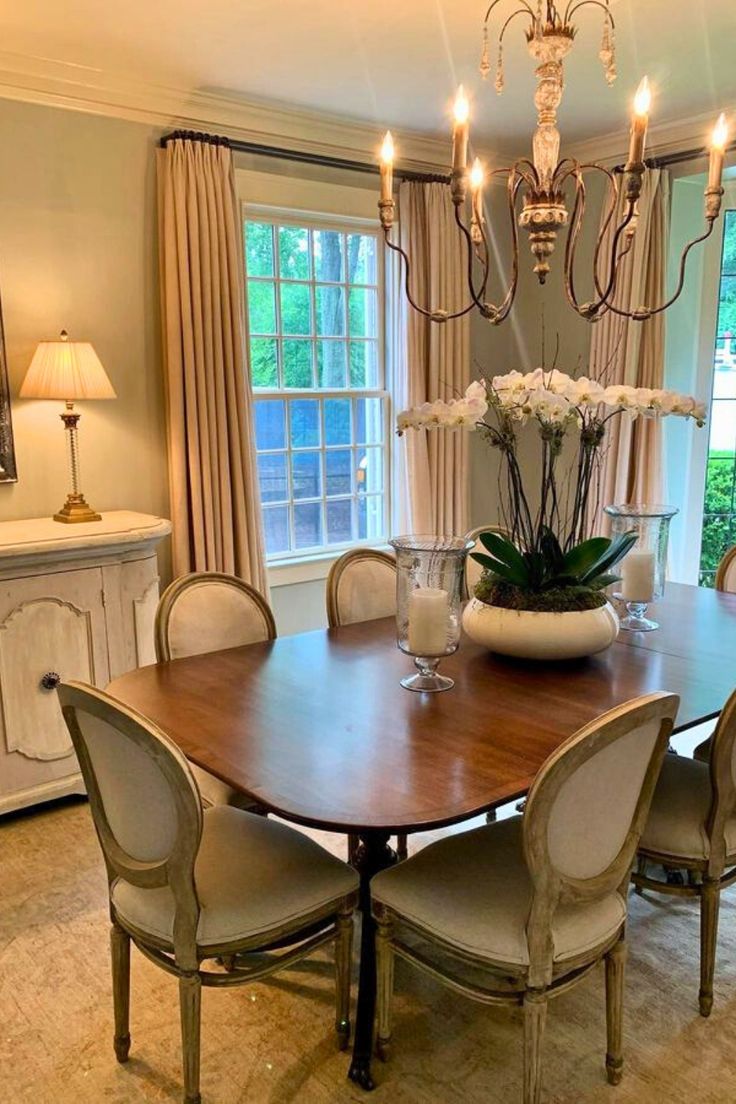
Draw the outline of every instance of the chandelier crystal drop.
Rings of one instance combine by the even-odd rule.
[[[561,136],[556,123],[564,88],[563,62],[575,43],[577,24],[572,20],[581,9],[591,7],[602,13],[603,25],[599,56],[608,86],[616,81],[615,25],[609,0],[569,0],[563,11],[553,0],[538,0],[534,8],[525,0],[518,1],[498,32],[495,88],[498,95],[504,91],[504,40],[506,31],[519,15],[525,20],[524,34],[528,51],[535,62],[537,124],[532,140],[532,158],[519,158],[509,167],[485,170],[476,157],[471,170],[468,165],[469,102],[461,85],[455,102],[452,145],[452,169],[447,179],[458,229],[466,243],[468,302],[456,311],[416,303],[412,295],[409,256],[390,238],[396,212],[393,197],[394,145],[389,131],[381,151],[381,197],[378,208],[386,245],[403,259],[405,294],[414,309],[438,324],[477,311],[494,325],[508,318],[517,290],[519,270],[519,229],[526,230],[538,280],[544,285],[560,231],[567,230],[563,263],[566,298],[577,314],[592,323],[609,312],[641,322],[667,309],[682,293],[688,256],[692,248],[709,237],[719,216],[723,194],[722,173],[729,128],[722,114],[712,135],[708,179],[705,189],[705,231],[686,245],[681,256],[677,286],[666,301],[625,310],[616,304],[617,283],[624,257],[631,251],[636,231],[639,200],[647,167],[644,154],[652,92],[645,76],[634,97],[628,158],[621,171],[560,155]],[[503,296],[496,304],[487,299],[490,270],[490,230],[484,215],[484,188],[489,178],[499,178],[505,185],[512,244],[511,270]],[[581,303],[576,290],[575,259],[584,218],[587,174],[602,174],[607,180],[606,208],[597,239],[592,268],[594,299]],[[485,81],[491,73],[490,17],[505,0],[492,0],[484,16],[480,73]],[[471,199],[469,227],[466,216],[468,191]],[[608,237],[611,249],[603,246]]]

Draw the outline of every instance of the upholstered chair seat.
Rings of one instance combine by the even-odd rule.
[[[605,963],[607,1032],[606,1070],[611,1084],[619,1083],[623,1068],[623,1010],[626,945],[627,893],[631,869],[676,714],[678,697],[660,692],[615,708],[570,737],[542,766],[530,790],[523,815],[441,839],[400,864],[376,874],[371,883],[372,909],[376,921],[377,987],[377,1051],[388,1059],[392,1032],[392,1000],[395,956],[471,998],[486,1003],[510,1005],[523,1008],[524,1046],[523,1104],[541,1104],[544,1031],[549,1001],[581,980],[601,961]]]
[[[276,627],[271,608],[260,593],[238,577],[216,572],[199,572],[183,576],[173,581],[162,594],[156,614],[155,633],[156,656],[159,661],[168,661],[275,639]],[[258,806],[246,795],[223,782],[214,775],[192,763],[191,768],[205,807],[227,805],[246,810],[257,810]]]
[[[664,761],[640,847],[673,858],[690,858],[707,859],[711,851],[711,841],[706,828],[713,797],[709,765],[683,756],[668,755]],[[736,816],[732,815],[723,823],[727,854],[736,856]]]
[[[412,926],[477,959],[528,967],[530,959],[526,928],[534,887],[523,854],[522,817],[515,817],[442,839],[422,850],[404,865],[381,872],[372,880],[372,898],[411,922]],[[616,935],[626,917],[626,903],[616,890],[589,905],[573,904],[560,905],[552,921],[553,961],[559,963],[587,952]]]
[[[335,911],[340,901],[357,888],[358,878],[353,869],[331,855],[304,834],[281,823],[233,808],[222,806],[204,810],[202,835],[194,869],[196,890],[201,906],[197,930],[197,945],[204,955],[223,944],[260,938],[266,944],[273,933],[303,922],[304,915],[324,915]],[[152,889],[138,887],[120,878],[112,885],[111,896],[116,915],[126,924],[172,946],[176,904],[169,886]]]

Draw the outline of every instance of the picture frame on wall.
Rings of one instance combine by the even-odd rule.
[[[2,315],[2,306],[0,302],[0,483],[17,483],[17,472],[15,455],[9,385],[5,344],[4,326]]]

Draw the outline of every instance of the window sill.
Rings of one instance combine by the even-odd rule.
[[[323,552],[308,556],[297,557],[278,561],[267,564],[267,575],[270,588],[275,588],[326,579],[333,563],[349,549],[343,548],[337,551]],[[357,545],[351,547],[368,547],[387,552],[393,551],[389,545],[381,543],[374,545]]]

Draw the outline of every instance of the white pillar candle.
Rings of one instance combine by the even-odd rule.
[[[622,598],[628,602],[648,603],[652,601],[654,592],[655,572],[655,553],[646,551],[630,551],[622,562]]]
[[[409,596],[408,617],[408,645],[410,653],[420,656],[432,656],[445,654],[447,648],[449,625],[449,594],[444,589],[419,587],[413,590]]]

